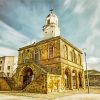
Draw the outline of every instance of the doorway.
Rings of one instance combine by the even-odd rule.
[[[65,88],[68,89],[70,88],[70,70],[66,69],[65,72]]]
[[[23,72],[23,88],[25,88],[29,83],[30,85],[30,83],[32,80],[33,76],[33,72],[31,68],[27,67],[26,67]]]
[[[76,85],[76,71],[74,69],[72,72],[72,78],[73,88],[76,89],[77,88]]]

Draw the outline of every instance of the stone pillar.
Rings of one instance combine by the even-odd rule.
[[[21,89],[23,85],[23,75],[21,75],[20,74],[19,79],[18,85]]]
[[[61,80],[62,84],[61,88],[62,86],[62,90],[65,90],[65,70],[66,69],[62,68],[62,79]]]
[[[79,77],[77,72],[76,75],[76,89],[79,89]]]
[[[81,80],[82,82],[82,88],[85,89],[86,88],[85,85],[85,81],[84,70],[83,71]]]
[[[57,82],[58,88],[58,92],[61,92],[61,87],[62,89],[61,84],[61,78],[58,78]]]
[[[72,72],[70,74],[70,83],[69,81],[70,85],[69,89],[72,90],[73,90],[73,83]]]

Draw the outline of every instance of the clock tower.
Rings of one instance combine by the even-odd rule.
[[[46,21],[44,27],[43,25],[44,38],[42,39],[47,39],[53,37],[59,36],[60,34],[60,29],[58,25],[58,17],[54,14],[53,9],[51,9],[49,14],[46,18]]]

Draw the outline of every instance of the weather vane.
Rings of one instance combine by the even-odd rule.
[[[55,9],[50,9],[50,12],[53,13],[53,10]]]

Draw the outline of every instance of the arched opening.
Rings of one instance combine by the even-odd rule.
[[[78,73],[79,83],[79,88],[82,88],[82,73],[80,72]]]
[[[49,45],[48,50],[48,56],[49,58],[53,58],[53,46],[51,45]]]
[[[65,88],[68,89],[70,88],[70,71],[71,70],[67,69],[65,71]]]
[[[77,55],[75,55],[75,62],[77,65]]]
[[[47,24],[50,24],[50,19],[48,19],[47,22]]]
[[[81,57],[79,53],[78,55],[79,65],[81,65]]]
[[[73,62],[76,63],[76,55],[74,49],[72,52]]]
[[[70,60],[73,61],[73,55],[71,50],[70,53]]]
[[[37,63],[39,59],[39,52],[37,48],[36,48],[34,52],[34,62]]]
[[[65,59],[68,59],[68,48],[65,44],[65,49],[64,47],[65,51],[64,50],[65,53]]]
[[[76,83],[77,85],[76,80],[77,76],[75,75],[77,74],[75,70],[73,70],[72,73],[72,77],[73,89],[76,89]]]
[[[32,69],[28,67],[25,67],[23,71],[23,88],[29,84],[30,84],[30,83],[33,79],[34,77]]]

